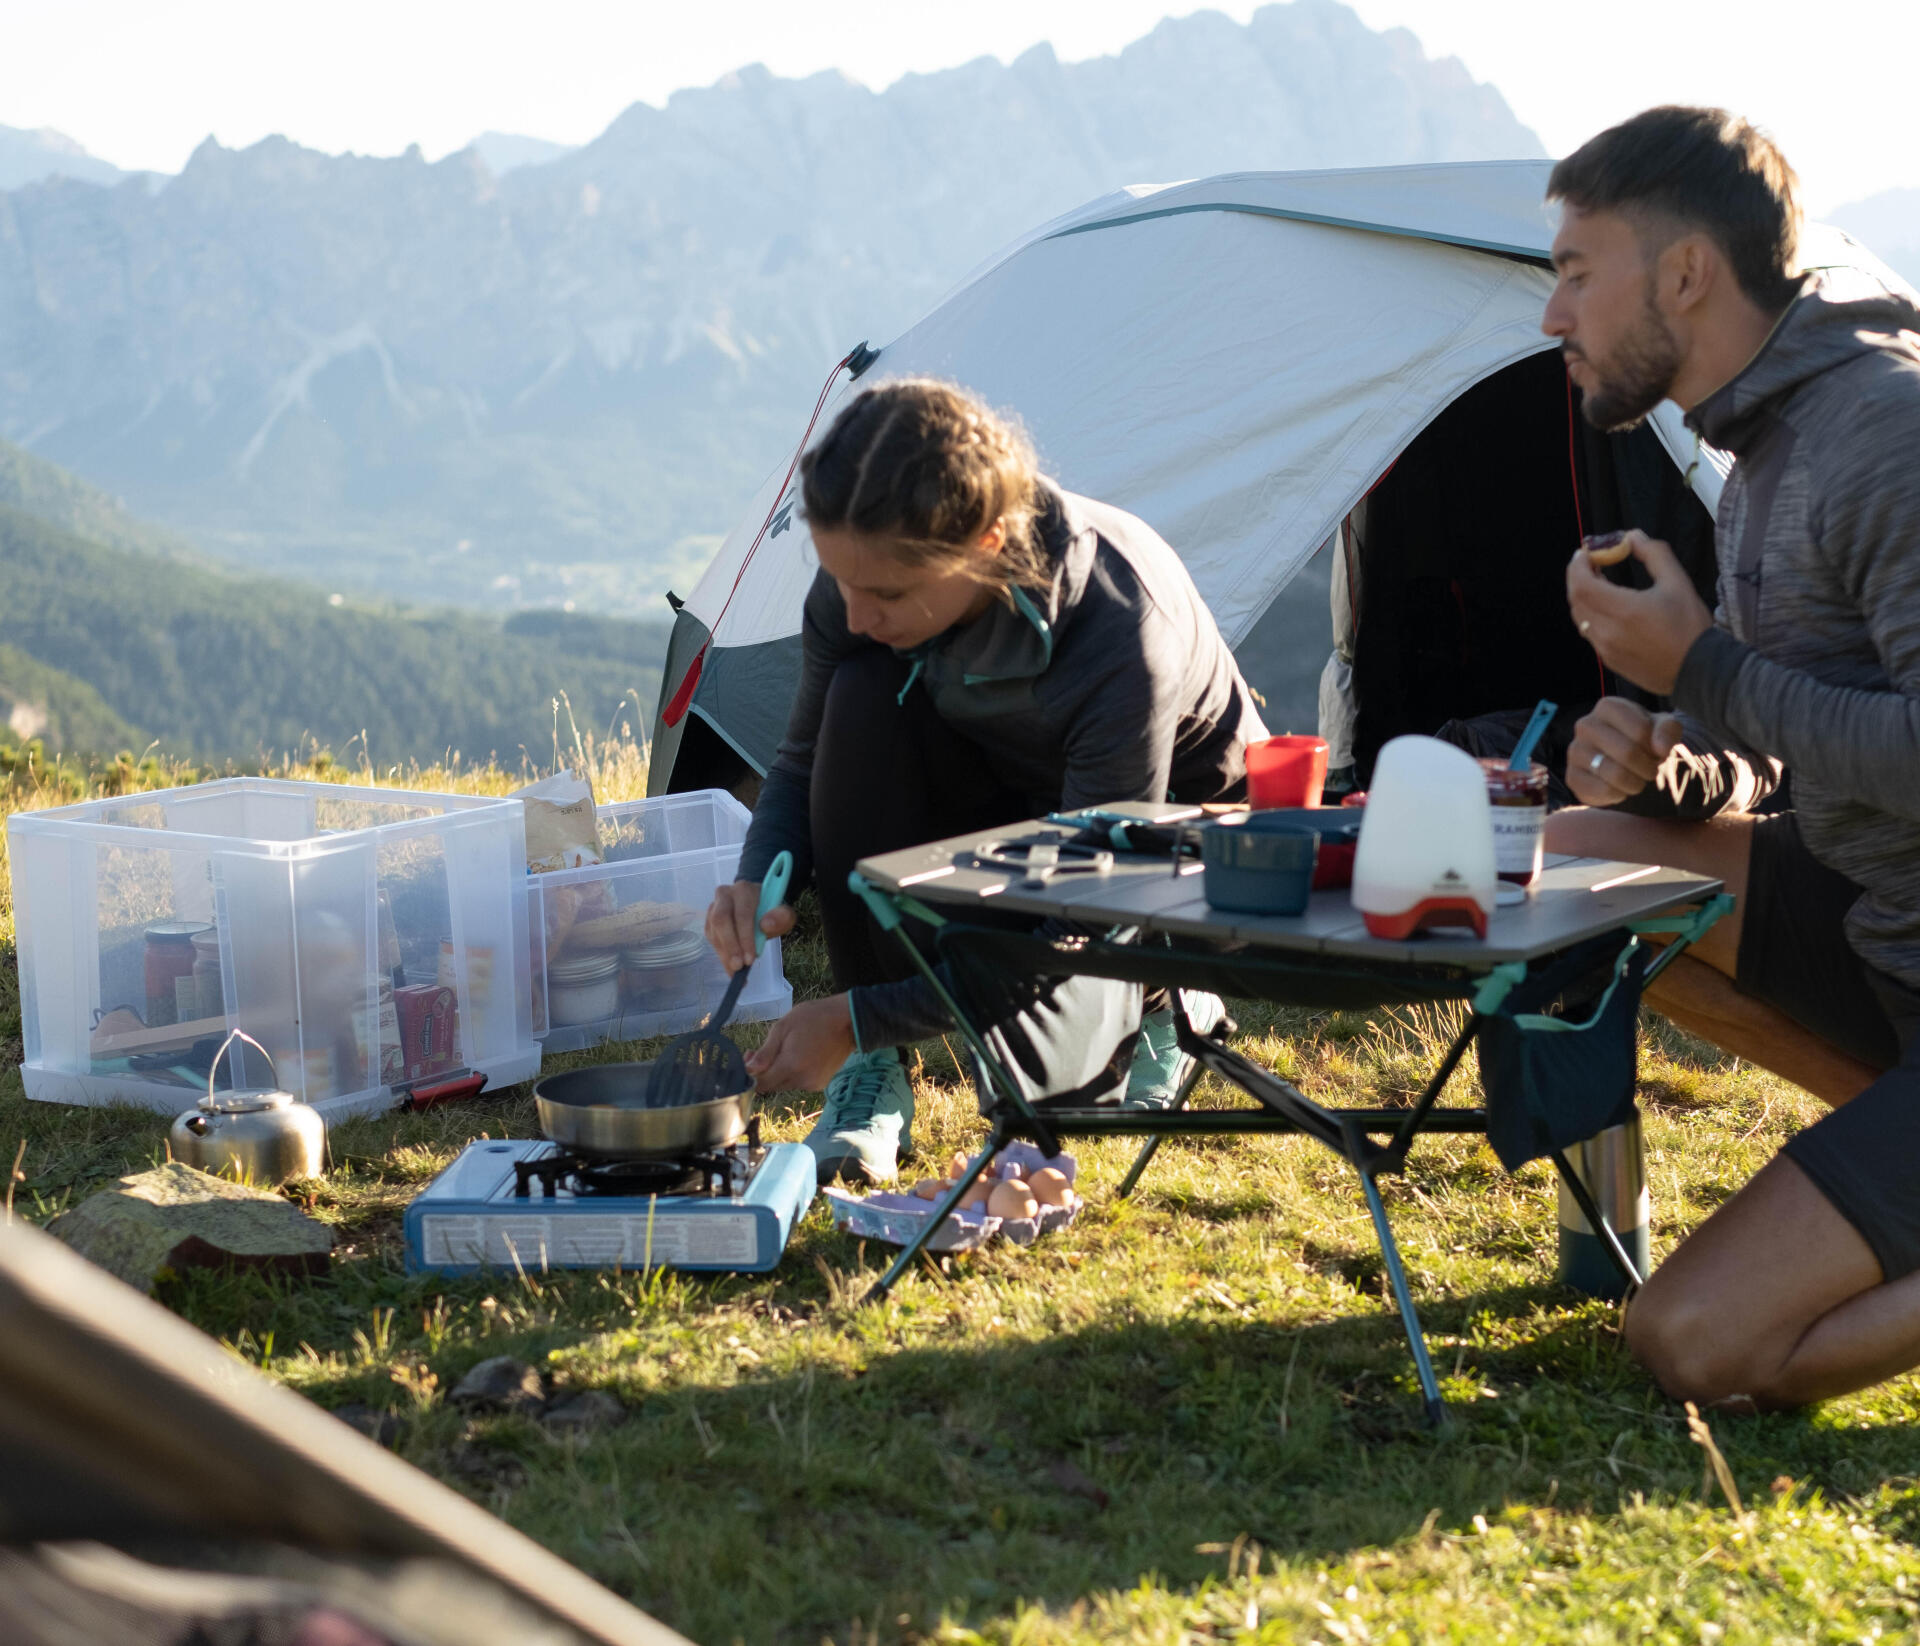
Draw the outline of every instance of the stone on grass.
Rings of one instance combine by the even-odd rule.
[[[587,1390],[558,1401],[545,1412],[542,1421],[550,1430],[567,1433],[591,1433],[620,1424],[627,1415],[625,1406],[613,1395],[601,1390]]]
[[[525,1362],[506,1356],[487,1358],[475,1365],[451,1392],[449,1398],[453,1404],[488,1410],[502,1410],[536,1417],[545,1405],[545,1392],[538,1372]]]
[[[391,1447],[398,1441],[402,1428],[402,1421],[397,1413],[372,1407],[363,1403],[350,1403],[332,1409],[332,1415],[383,1446]]]
[[[176,1161],[150,1170],[124,1177],[48,1223],[48,1232],[122,1281],[147,1292],[165,1275],[191,1268],[230,1266],[305,1277],[326,1272],[333,1232],[277,1194],[212,1175]]]

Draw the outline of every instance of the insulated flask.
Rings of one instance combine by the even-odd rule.
[[[1648,1274],[1650,1208],[1640,1116],[1636,1110],[1628,1119],[1564,1150],[1570,1166],[1577,1173],[1643,1278]],[[1563,1180],[1558,1185],[1559,1260],[1556,1279],[1576,1291],[1607,1300],[1620,1300],[1628,1287],[1597,1232],[1592,1229]]]

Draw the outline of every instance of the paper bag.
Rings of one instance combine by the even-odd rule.
[[[512,797],[524,801],[528,870],[534,873],[599,864],[602,860],[592,789],[588,781],[563,770],[553,776],[513,792]]]

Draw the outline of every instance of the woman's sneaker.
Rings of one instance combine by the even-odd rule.
[[[1195,1062],[1179,1048],[1173,1010],[1165,1009],[1144,1015],[1122,1107],[1140,1109],[1165,1109],[1172,1105]],[[1224,1004],[1218,996],[1200,991],[1182,990],[1180,994],[1195,1032],[1206,1036],[1226,1017]]]
[[[855,1052],[827,1084],[823,1110],[804,1142],[816,1157],[818,1182],[827,1183],[840,1179],[880,1183],[897,1177],[899,1152],[909,1143],[915,1100],[897,1049],[886,1048],[870,1052]]]

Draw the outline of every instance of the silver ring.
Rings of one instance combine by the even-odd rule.
[[[1579,625],[1579,633],[1583,635],[1588,633],[1591,627],[1591,620],[1582,620]]]
[[[1603,752],[1595,752],[1588,764],[1588,768],[1591,773],[1598,774],[1606,757]]]

